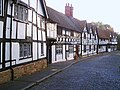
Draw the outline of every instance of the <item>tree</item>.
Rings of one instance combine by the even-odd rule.
[[[108,29],[112,31],[113,31],[113,28],[108,24],[104,24],[101,22],[91,22],[92,24],[97,26],[97,28],[104,29],[104,30]]]

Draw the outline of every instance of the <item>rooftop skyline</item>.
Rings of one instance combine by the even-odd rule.
[[[72,3],[73,9],[73,17],[78,18],[80,20],[87,20],[88,24],[90,22],[99,22],[97,21],[104,23],[102,24],[107,24],[111,25],[114,29],[115,32],[119,32],[120,33],[119,17],[120,15],[119,11],[120,5],[119,6],[120,1],[118,0],[46,0],[46,2],[47,6],[48,6],[60,12],[65,13],[65,7],[66,3],[69,3],[70,6]]]

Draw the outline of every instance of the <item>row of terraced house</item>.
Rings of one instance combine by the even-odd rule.
[[[73,60],[76,55],[79,57],[95,55],[102,52],[109,52],[113,51],[117,49],[117,34],[113,31],[110,30],[106,28],[105,30],[100,30],[97,26],[87,22],[86,20],[80,20],[73,17],[73,9],[72,5],[66,4],[65,9],[65,14],[64,14],[46,6],[45,0],[0,0],[0,83],[2,83],[21,77],[21,76],[30,74],[34,72],[42,70],[42,69],[47,67],[48,63],[53,63],[70,60]]]

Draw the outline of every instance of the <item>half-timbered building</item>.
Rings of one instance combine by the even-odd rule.
[[[98,36],[98,52],[110,52],[116,50],[117,50],[117,34],[115,32],[108,29],[103,29],[102,31],[99,27],[97,30]]]
[[[97,31],[96,33],[97,28],[93,25],[91,24],[93,23],[87,23],[87,54],[88,56],[95,55],[97,51]]]
[[[57,34],[56,41],[52,44],[50,52],[52,53],[51,57],[52,58],[48,60],[52,60],[49,62],[56,63],[54,62],[59,62],[63,61],[70,60],[74,59],[74,57],[77,51],[77,55],[78,53],[78,46],[81,45],[81,37],[80,39],[81,35],[80,32],[81,32],[78,27],[80,26],[77,23],[77,27],[74,20],[72,16],[69,11],[66,10],[70,10],[68,9],[72,8],[72,5],[71,7],[68,5],[66,5],[65,10],[66,13],[64,14],[57,11],[49,7],[47,8],[48,12],[48,14],[51,20],[57,23],[57,32],[56,32]]]
[[[6,78],[13,78],[11,79],[17,78],[23,75],[32,73],[46,67],[47,66],[46,51],[47,46],[46,45],[46,20],[48,16],[47,14],[45,2],[44,0],[0,0],[0,68],[1,72],[5,70],[8,70],[8,76],[11,76]],[[1,76],[0,79],[2,78]]]

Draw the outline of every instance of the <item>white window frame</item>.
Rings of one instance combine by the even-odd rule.
[[[19,43],[20,55],[19,53],[20,59],[28,58],[32,56],[32,50],[31,52],[32,48],[31,49],[32,45],[31,43]]]
[[[25,7],[21,5],[14,5],[14,18],[21,21],[27,22],[28,20],[28,9]]]
[[[56,45],[56,54],[59,54],[57,55],[62,54],[63,50],[62,45]]]
[[[73,45],[69,45],[69,53],[73,53],[74,52],[73,48],[74,49]]]
[[[41,43],[41,56],[45,55],[44,54],[44,43]]]
[[[4,15],[3,14],[3,0],[0,0],[1,1],[0,6],[1,4],[0,9],[0,16]]]

